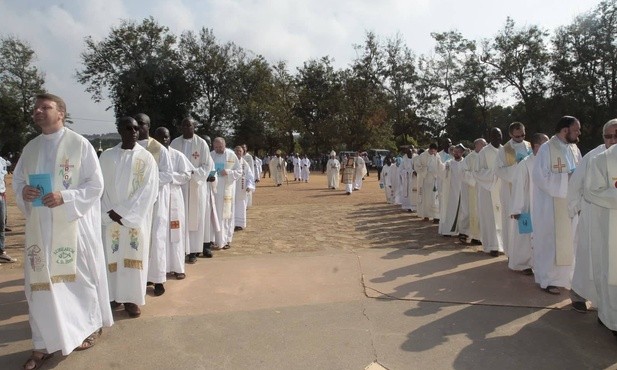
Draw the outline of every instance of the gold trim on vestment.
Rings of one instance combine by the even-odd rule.
[[[51,279],[52,283],[71,282],[75,282],[76,280],[76,274],[64,274],[66,275],[62,275],[52,276]]]

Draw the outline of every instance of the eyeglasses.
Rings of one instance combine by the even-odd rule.
[[[604,139],[610,140],[613,139],[617,140],[617,133],[615,134],[605,134],[603,135]]]

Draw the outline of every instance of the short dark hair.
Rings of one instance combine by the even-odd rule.
[[[429,145],[429,149],[438,149],[438,145],[435,143],[430,143]]]
[[[531,136],[530,141],[530,143],[533,145],[538,145],[541,143],[543,139],[546,135],[542,133],[535,133]]]
[[[518,122],[514,122],[510,124],[508,130],[510,134],[512,134],[514,130],[524,129],[525,128],[523,124],[524,123]]]
[[[120,132],[120,128],[128,122],[129,122],[132,120],[136,121],[133,117],[129,116],[125,116],[118,119],[117,118],[116,124],[116,128],[118,132]]]
[[[572,116],[564,116],[560,118],[555,127],[555,131],[556,133],[560,132],[563,128],[568,128],[573,124],[580,121],[576,118]]]
[[[60,97],[56,95],[49,93],[40,93],[42,94],[37,94],[35,97],[36,100],[49,100],[55,102],[59,111],[64,113],[66,117],[66,104],[64,100]]]

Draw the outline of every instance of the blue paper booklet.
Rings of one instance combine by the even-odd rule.
[[[533,231],[530,213],[521,213],[519,216],[518,221],[518,225],[519,233],[522,234],[528,234],[532,232]]]
[[[52,192],[52,188],[51,173],[43,173],[41,174],[29,174],[29,185],[37,188],[40,192],[40,196],[32,201],[32,206],[36,207],[40,207],[44,206],[42,202],[42,197],[48,193]]]
[[[218,175],[219,174],[220,174],[223,169],[224,169],[225,165],[225,163],[215,163],[215,169]]]

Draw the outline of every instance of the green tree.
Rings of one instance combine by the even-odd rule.
[[[179,51],[183,68],[187,79],[193,88],[194,98],[191,108],[194,116],[202,125],[199,130],[211,136],[221,135],[231,130],[231,122],[233,110],[233,95],[237,80],[236,72],[239,61],[245,54],[243,50],[230,42],[223,44],[218,43],[211,29],[202,28],[197,35],[191,30],[182,34],[179,44]]]
[[[300,131],[301,120],[295,115],[294,108],[298,106],[298,89],[296,85],[295,80],[288,70],[285,62],[280,62],[272,67],[272,84],[268,101],[268,124],[266,127],[266,140],[264,149],[269,152],[277,148],[285,148],[287,153],[296,152],[295,146],[294,133]]]
[[[500,30],[493,40],[486,43],[486,47],[483,53],[482,60],[490,69],[494,76],[503,86],[514,88],[516,97],[521,100],[525,109],[526,118],[523,122],[530,128],[529,132],[537,132],[547,125],[542,110],[544,106],[545,93],[547,89],[548,68],[550,57],[545,44],[545,40],[548,35],[545,31],[536,26],[517,28],[512,18],[507,18],[504,28]]]
[[[340,75],[334,70],[330,57],[324,57],[318,60],[312,60],[305,62],[303,66],[299,68],[296,77],[296,83],[298,91],[298,98],[294,113],[301,123],[299,127],[303,148],[306,152],[319,153],[330,150],[342,141],[338,138],[344,135],[339,124],[341,93]]]
[[[3,144],[0,152],[4,155],[9,152],[18,153],[28,141],[37,133],[31,118],[32,109],[35,95],[44,91],[44,76],[33,64],[36,58],[35,52],[27,43],[12,36],[0,38],[0,134]]]
[[[105,93],[111,101],[114,110],[116,117],[144,112],[151,117],[153,131],[156,127],[167,125],[174,135],[177,121],[188,115],[196,89],[187,81],[176,46],[176,37],[170,33],[168,28],[160,25],[151,17],[138,24],[133,21],[123,21],[119,27],[111,29],[110,33],[104,40],[97,42],[90,36],[85,39],[85,51],[81,54],[83,69],[77,71],[77,81],[86,86],[86,91],[92,94],[93,99],[98,102],[102,101]]]
[[[617,115],[617,1],[611,0],[602,2],[594,9],[575,18],[571,24],[562,27],[557,30],[553,39],[553,47],[551,69],[554,75],[553,84],[554,95],[551,100],[552,108],[556,115],[570,114],[578,117],[583,124],[582,146],[589,150],[598,143],[604,123]]]

